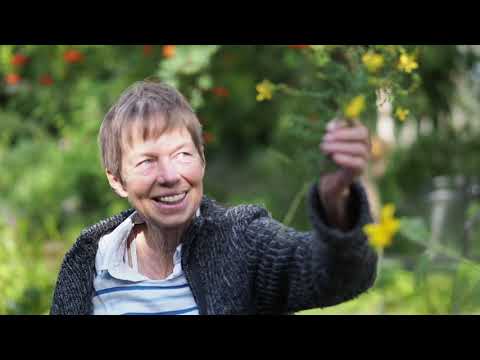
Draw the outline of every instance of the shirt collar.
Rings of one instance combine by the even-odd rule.
[[[111,232],[100,239],[96,259],[96,266],[97,270],[110,270],[121,265],[123,262],[126,246],[126,242],[130,233],[134,226],[135,215],[136,211],[126,219]]]
[[[97,271],[107,270],[113,276],[122,279],[134,281],[140,281],[148,279],[132,269],[124,262],[127,246],[127,240],[130,233],[134,226],[145,222],[140,213],[135,211],[121,223],[110,233],[104,236],[100,239],[96,259],[96,267]],[[181,252],[182,244],[179,244],[174,255],[174,264],[180,266],[181,260]],[[200,207],[195,214],[196,218],[200,216]]]

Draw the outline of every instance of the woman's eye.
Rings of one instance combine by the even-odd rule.
[[[193,158],[193,156],[191,152],[179,152],[175,157],[176,160],[182,162],[190,162]]]
[[[143,165],[147,165],[151,163],[154,160],[150,159],[146,159],[142,161],[137,164],[137,166]]]

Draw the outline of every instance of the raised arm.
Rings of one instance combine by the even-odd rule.
[[[376,273],[377,257],[362,231],[362,227],[371,221],[370,210],[364,189],[358,182],[350,186],[350,193],[347,202],[347,216],[352,225],[351,229],[344,231],[331,226],[326,219],[325,208],[319,198],[316,185],[312,186],[309,193],[309,201],[310,217],[313,229],[311,232],[299,232],[282,224],[267,216],[258,218],[250,223],[246,232],[247,239],[252,245],[250,262],[254,268],[255,277],[254,284],[256,308],[259,313],[288,313],[311,308],[331,306],[354,298],[373,285]]]
[[[259,311],[288,312],[309,308],[334,305],[353,298],[367,289],[374,283],[377,259],[375,252],[370,248],[362,230],[363,226],[372,221],[366,193],[358,180],[366,168],[370,155],[369,133],[367,128],[357,121],[349,122],[336,120],[330,123],[320,148],[338,167],[330,173],[323,173],[319,182],[311,187],[309,195],[310,214],[313,231],[309,233],[300,233],[268,217],[263,217],[254,221],[248,226],[247,235],[254,247],[252,263],[257,263],[255,287]]]

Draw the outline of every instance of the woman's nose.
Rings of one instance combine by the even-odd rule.
[[[159,165],[158,169],[157,180],[158,183],[164,186],[171,186],[176,184],[180,179],[180,175],[179,173],[172,162],[166,161]]]

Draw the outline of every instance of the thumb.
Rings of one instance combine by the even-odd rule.
[[[354,178],[352,173],[348,170],[344,169],[340,169],[330,174],[325,174],[322,178],[323,188],[329,196],[336,197],[341,194],[349,188],[352,183]]]

